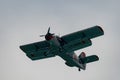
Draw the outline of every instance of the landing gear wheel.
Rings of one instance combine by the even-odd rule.
[[[78,71],[81,71],[79,67]]]

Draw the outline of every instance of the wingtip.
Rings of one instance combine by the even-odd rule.
[[[23,46],[19,46],[20,50],[21,49],[24,53],[25,51]]]
[[[98,27],[104,36],[104,31],[101,26],[97,25],[94,27]]]
[[[104,31],[101,26],[98,26],[98,27],[101,31],[104,35]]]
[[[19,47],[22,51],[22,46],[20,46]]]
[[[96,55],[94,55],[96,59],[97,62],[99,59],[100,58]]]

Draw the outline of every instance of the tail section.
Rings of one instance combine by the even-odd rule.
[[[88,56],[82,59],[84,63],[89,63],[94,62],[99,60],[99,57],[96,55],[90,55],[92,56]]]
[[[79,61],[83,64],[92,62],[100,60],[98,59],[100,58],[96,55],[94,55],[88,56],[86,58],[86,55],[83,51],[79,56]]]
[[[86,56],[86,55],[83,51],[79,56],[79,63],[82,64],[83,68],[81,69],[85,70],[86,68],[86,64],[89,63],[94,62],[99,60],[99,57],[96,55]]]
[[[81,65],[81,67],[84,71],[86,68],[86,64],[83,59],[86,58],[86,55],[83,51],[79,56],[79,62]]]

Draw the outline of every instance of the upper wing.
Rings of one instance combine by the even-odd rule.
[[[92,44],[90,40],[91,39],[104,34],[104,33],[101,27],[99,26],[96,26],[83,30],[69,34],[61,37],[61,38],[65,43],[65,45],[63,47],[68,50],[71,51],[77,50],[91,45]]]
[[[49,42],[45,41],[40,41],[42,42],[38,42],[25,45],[20,46],[20,49],[23,50],[30,59],[34,60],[46,58],[53,57],[55,56],[56,51],[51,48]]]
[[[99,26],[95,26],[93,27],[79,31],[66,35],[61,37],[64,41],[69,42],[79,39],[83,40],[81,39],[87,39],[85,38],[89,39],[94,38],[98,36],[105,34],[104,33],[101,27]]]

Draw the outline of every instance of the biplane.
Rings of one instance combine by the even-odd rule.
[[[80,72],[81,69],[85,70],[86,68],[86,64],[89,63],[96,61],[100,60],[98,59],[100,58],[96,55],[94,55],[86,56],[85,52],[81,52],[81,53],[78,57],[75,53],[75,51],[80,49],[85,48],[92,45],[91,39],[99,36],[103,35],[104,33],[103,29],[99,26],[95,26],[82,30],[68,34],[60,37],[52,33],[50,33],[50,26],[49,28],[46,35],[40,35],[41,37],[45,37],[45,40],[43,41],[32,43],[24,45],[21,45],[20,48],[22,51],[26,53],[27,57],[28,57],[32,60],[38,60],[52,57],[59,56],[63,59],[65,60],[65,64],[70,67],[77,67]]]

